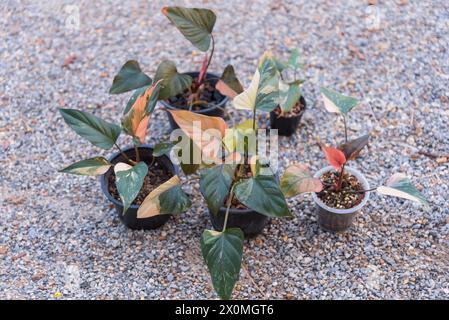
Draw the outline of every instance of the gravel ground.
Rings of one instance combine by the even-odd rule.
[[[411,299],[449,298],[449,207],[448,196],[449,162],[443,156],[449,154],[448,134],[449,112],[449,3],[443,0],[425,1],[379,1],[376,7],[367,8],[367,1],[227,1],[175,2],[181,5],[208,6],[218,14],[216,29],[217,51],[211,68],[218,72],[228,63],[233,63],[247,85],[258,57],[266,48],[283,55],[289,47],[298,46],[305,63],[304,95],[309,107],[300,130],[293,138],[280,138],[280,167],[296,161],[310,163],[314,171],[326,165],[315,142],[318,135],[325,143],[335,143],[336,131],[341,136],[342,124],[325,111],[318,95],[319,85],[324,84],[360,98],[361,102],[349,117],[350,135],[371,131],[375,137],[368,152],[352,166],[364,170],[371,184],[380,183],[397,170],[408,174],[432,203],[428,212],[410,202],[373,195],[350,231],[344,234],[329,234],[318,228],[310,196],[289,201],[295,218],[275,221],[257,238],[245,241],[244,265],[234,298],[319,299]],[[188,212],[173,218],[161,229],[150,231],[131,231],[123,226],[102,194],[97,179],[59,174],[56,169],[80,159],[105,153],[79,138],[62,122],[57,107],[79,108],[116,122],[128,96],[111,96],[107,93],[113,76],[127,59],[136,58],[150,75],[162,58],[176,59],[181,71],[197,69],[202,57],[166,20],[158,10],[167,2],[157,1],[5,1],[0,6],[0,152],[0,298],[36,299],[73,298],[93,299],[216,298],[200,254],[199,241],[202,231],[211,225],[196,183],[188,187],[194,204]],[[164,114],[157,110],[151,125],[149,143],[167,137],[169,128]],[[261,124],[267,123],[267,114],[261,114]],[[70,14],[80,17],[79,26]],[[130,142],[122,137],[122,146]]]

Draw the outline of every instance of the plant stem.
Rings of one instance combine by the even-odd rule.
[[[127,156],[116,143],[114,144],[115,146],[124,157],[130,164],[135,165],[136,163]]]
[[[254,108],[253,113],[252,121],[253,121],[252,125],[253,129],[254,132],[256,129],[256,108]]]
[[[370,189],[365,190],[349,191],[344,191],[344,193],[364,193],[376,190],[379,187],[375,187]]]
[[[339,178],[337,184],[337,191],[340,191],[342,186],[342,181],[344,172],[344,168],[345,164],[343,164],[340,171],[339,176]]]
[[[235,184],[234,186],[234,183],[230,190],[229,197],[227,203],[227,207],[224,220],[222,232],[225,232],[227,225],[228,218],[229,214],[229,212],[232,202],[234,196],[234,192],[233,192]]]
[[[211,34],[212,47],[211,52],[209,57],[208,62],[206,66],[206,70],[205,72],[207,75],[207,71],[209,67],[214,53],[215,45],[215,41],[213,35]]]
[[[343,119],[344,127],[345,139],[345,143],[349,142],[348,141],[347,125],[346,116],[344,115],[342,115]]]
[[[140,156],[138,148],[135,144],[134,147],[134,148],[136,155],[136,161],[137,163],[140,162]]]

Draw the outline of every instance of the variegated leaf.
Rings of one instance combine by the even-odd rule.
[[[286,197],[293,197],[299,194],[309,192],[320,192],[323,188],[322,184],[320,180],[312,176],[307,166],[303,164],[296,164],[287,168],[284,174],[281,179],[280,186],[282,191]]]
[[[59,171],[61,172],[79,175],[84,175],[91,176],[102,175],[108,171],[112,164],[108,160],[103,157],[96,157],[84,160],[75,163]]]
[[[381,186],[377,188],[377,192],[381,193],[381,194],[393,196],[403,198],[428,206],[428,203],[424,196],[414,187],[410,181],[404,174],[400,173],[396,173],[387,181],[386,186]]]

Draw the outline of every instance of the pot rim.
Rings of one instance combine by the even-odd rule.
[[[365,192],[363,200],[356,206],[348,209],[338,209],[327,206],[317,195],[314,191],[312,194],[312,197],[315,203],[323,209],[332,213],[339,214],[348,214],[353,213],[359,210],[366,205],[369,198],[371,192]],[[362,185],[365,190],[370,189],[369,183],[368,182],[362,173],[355,169],[350,167],[345,167],[346,171],[354,175]],[[330,171],[335,171],[334,166],[326,166],[320,170],[315,173],[313,177],[319,179],[321,176],[323,174]]]
[[[111,201],[114,205],[123,206],[122,202],[114,198],[110,193],[108,189],[108,181],[106,181],[106,173],[104,173],[100,178],[101,189],[103,193],[109,201]],[[180,169],[165,155],[156,158],[166,158],[173,165],[172,169],[168,168],[174,175],[178,175]],[[107,160],[111,162],[116,158],[122,154],[118,151],[107,157]],[[138,147],[140,149],[151,149],[153,152],[153,146],[148,144],[143,144]],[[123,153],[130,151],[134,151],[134,146],[130,146],[122,149]],[[139,205],[131,204],[129,208],[136,209],[140,207]]]
[[[218,103],[208,108],[199,110],[193,110],[191,111],[195,113],[202,114],[209,112],[207,111],[218,109],[222,109],[224,104],[226,104],[229,99],[227,96],[223,96],[224,98]],[[158,101],[166,108],[172,110],[184,110],[175,107],[171,105],[168,101],[169,100],[160,100],[162,101]],[[206,75],[206,79],[209,77],[213,77],[219,79],[219,76],[213,73],[207,72]],[[197,75],[200,73],[198,72],[185,72],[183,74],[193,75]]]

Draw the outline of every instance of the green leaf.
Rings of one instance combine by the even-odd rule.
[[[259,86],[258,87],[255,104],[256,109],[268,112],[272,111],[278,105],[279,101],[279,73],[277,70],[272,58],[268,57],[268,55],[264,55],[259,66],[258,70],[260,74]]]
[[[163,60],[160,64],[157,69],[155,77],[155,81],[161,80],[161,88],[159,92],[159,99],[164,100],[183,92],[191,86],[192,81],[192,77],[186,74],[182,74],[178,73],[176,66],[174,62],[167,60]]]
[[[415,202],[420,203],[428,207],[429,205],[425,197],[414,187],[410,181],[404,174],[400,173],[396,173],[388,180],[386,186],[381,186],[377,188],[377,192],[381,194],[393,196],[407,199]]]
[[[84,160],[75,163],[59,171],[61,172],[79,175],[83,175],[92,176],[101,175],[107,172],[112,165],[108,160],[103,157],[96,157]]]
[[[160,194],[159,196],[160,210],[161,214],[178,214],[186,210],[191,207],[191,202],[189,198],[186,194],[182,189],[179,184],[174,186]]]
[[[273,175],[258,175],[258,176],[244,180],[236,184],[234,188],[234,194],[240,202],[252,210],[270,217],[277,217],[290,216],[291,214],[289,210],[283,194],[279,187],[275,178]]]
[[[115,143],[121,132],[121,128],[114,124],[105,121],[95,116],[85,112],[74,109],[59,109],[60,112],[65,121],[77,134],[86,139],[94,145],[100,148],[107,150],[111,149]]]
[[[208,207],[213,214],[217,214],[218,210],[224,205],[224,202],[229,192],[235,172],[236,166],[231,164],[220,164],[212,167],[201,170],[200,175],[200,190],[202,194],[206,200]]]
[[[158,157],[160,156],[169,154],[174,145],[174,143],[170,142],[163,142],[155,145],[153,151],[153,156]]]
[[[292,110],[299,100],[301,96],[300,86],[303,82],[294,82],[290,84],[285,83],[284,81],[280,80],[279,83],[279,105],[283,112],[288,112]]]
[[[210,48],[211,36],[216,19],[214,12],[208,9],[193,8],[175,7],[163,7],[162,12],[178,29],[184,36],[189,41],[200,50],[204,52]]]
[[[273,62],[275,66],[279,73],[281,73],[286,69],[289,67],[286,63],[275,57],[273,57]]]
[[[114,94],[118,94],[126,92],[131,90],[140,88],[144,86],[150,85],[152,82],[151,78],[144,73],[142,71],[137,61],[131,60],[125,63],[120,70],[118,74],[114,77],[112,86],[111,87],[109,93]]]
[[[302,65],[300,61],[300,58],[298,50],[295,48],[290,50],[290,57],[287,63],[289,67],[295,70],[302,67]]]
[[[280,186],[282,191],[286,197],[292,197],[302,193],[309,192],[320,192],[323,188],[322,184],[320,180],[312,176],[307,166],[302,164],[296,164],[287,168],[284,174],[281,179]]]
[[[350,110],[356,106],[358,102],[355,98],[343,95],[325,87],[321,87],[321,91],[325,106],[326,110],[333,113],[341,113],[346,115]]]
[[[116,177],[116,186],[124,207],[123,214],[125,214],[127,210],[139,193],[144,181],[144,179],[148,172],[148,168],[147,164],[143,162],[140,162],[134,166],[131,166],[124,163],[119,163],[115,165],[114,169]]]
[[[205,262],[211,275],[212,282],[215,290],[222,299],[230,299],[235,284],[238,280],[241,266],[243,247],[243,242],[244,238],[243,233],[238,227],[225,230],[224,232],[219,232],[212,230],[204,230],[201,240],[201,251]]]
[[[124,111],[124,114],[128,113],[130,109],[131,109],[138,97],[142,96],[145,92],[148,87],[148,86],[148,85],[135,90],[128,101]]]

